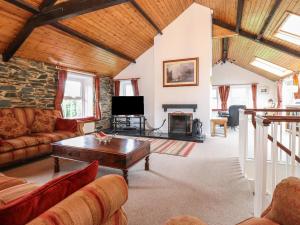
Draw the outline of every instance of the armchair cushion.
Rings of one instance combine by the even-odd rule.
[[[127,219],[123,212],[121,207],[126,201],[128,197],[128,190],[127,185],[123,177],[116,175],[108,175],[100,178],[89,184],[62,201],[26,225],[54,225],[58,224],[87,225],[98,225],[102,224],[111,225],[127,225]],[[110,220],[112,216],[115,220]]]
[[[47,183],[39,188],[28,194],[15,200],[0,208],[0,217],[1,225],[23,225],[35,218],[56,204],[64,199],[71,194],[87,184],[93,181],[97,175],[98,169],[98,161],[95,161],[87,167],[81,170],[78,170],[57,178]]]
[[[180,216],[169,219],[165,224],[166,225],[205,225],[207,224],[203,222],[199,219],[195,217],[189,216],[185,215],[187,216]]]
[[[17,178],[5,176],[5,175],[0,174],[0,191],[17,185],[24,184],[26,183],[26,180],[24,179]]]
[[[274,192],[272,202],[269,211],[266,211],[264,217],[269,219],[279,224],[284,225],[300,225],[300,179],[295,177],[290,177],[285,179],[278,184]]]
[[[77,132],[77,128],[78,124],[77,125],[77,120],[73,119],[67,119],[57,118],[56,121],[55,126],[55,130],[65,131],[74,132],[74,133]]]

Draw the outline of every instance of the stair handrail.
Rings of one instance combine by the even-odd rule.
[[[256,115],[256,112],[265,112],[262,110],[270,110],[268,109],[245,109],[244,112],[247,115],[251,115],[251,121],[254,128],[255,130],[256,128],[256,117],[261,117],[265,126],[269,126],[271,123],[272,122],[300,122],[300,116],[260,116]],[[292,151],[278,141],[277,142],[277,146],[283,151],[290,156],[292,155]],[[272,110],[276,110],[274,111],[267,111],[270,112],[300,112],[300,109],[296,109],[296,111],[291,109],[269,109]],[[272,136],[268,134],[268,141],[269,139],[272,143],[273,142],[273,138]],[[300,157],[296,156],[296,160],[299,164],[300,162]]]

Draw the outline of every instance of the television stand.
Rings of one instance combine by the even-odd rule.
[[[141,136],[144,133],[145,129],[145,119],[144,115],[139,115],[125,116],[121,115],[119,116],[112,116],[112,119],[113,133],[117,133],[119,131],[138,130]],[[133,127],[132,124],[134,124],[134,120],[138,120],[138,127]]]

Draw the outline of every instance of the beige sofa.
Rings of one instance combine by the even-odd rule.
[[[82,128],[82,124],[78,123],[77,132],[61,131],[55,131],[51,133],[32,133],[28,135],[19,137],[13,139],[1,140],[0,151],[0,168],[22,161],[26,161],[26,160],[44,155],[50,154],[52,150],[51,143],[57,141],[65,139],[74,137],[83,134]],[[10,109],[0,109],[0,117],[9,114],[13,114],[15,118],[29,129],[30,129],[33,122],[35,118],[36,111],[55,116],[61,118],[61,113],[56,110],[46,110],[31,108],[12,108]]]

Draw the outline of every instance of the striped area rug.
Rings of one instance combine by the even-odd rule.
[[[187,157],[189,154],[197,144],[198,143],[185,141],[171,140],[165,139],[151,138],[131,137],[125,137],[128,138],[133,138],[137,140],[146,141],[150,141],[151,143],[150,147],[152,153],[166,154],[178,156]]]

